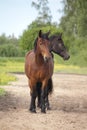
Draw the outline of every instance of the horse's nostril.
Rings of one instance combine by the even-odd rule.
[[[49,58],[50,57],[44,57],[44,61],[47,62],[48,62]]]
[[[70,57],[70,55],[68,55],[67,59],[71,58]]]
[[[44,57],[44,61],[47,62],[48,60],[48,58],[46,57]]]

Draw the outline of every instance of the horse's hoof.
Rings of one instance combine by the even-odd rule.
[[[36,110],[34,109],[30,109],[30,112],[35,113],[36,113]]]
[[[41,112],[45,114],[47,112],[45,110],[41,110]]]

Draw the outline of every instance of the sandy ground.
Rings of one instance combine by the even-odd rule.
[[[25,75],[19,74],[15,74],[18,80],[15,82],[9,83],[9,85],[5,86],[0,86],[1,87],[5,88],[5,89],[7,92],[6,96],[0,97],[0,130],[87,130],[87,76],[83,75],[62,74],[54,74],[53,77],[54,90],[52,95],[50,96],[49,96],[51,107],[52,109],[45,114],[43,114],[39,111],[41,110],[37,108],[37,113],[35,114],[29,112],[28,110],[30,102],[30,97],[29,88],[27,83],[27,79]]]

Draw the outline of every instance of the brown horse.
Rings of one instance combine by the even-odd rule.
[[[37,94],[37,87],[38,89],[37,83],[40,82],[42,83],[41,90],[41,112],[45,113],[46,112],[45,110],[46,108],[45,103],[45,99],[47,95],[47,88],[48,80],[52,77],[53,71],[53,60],[50,52],[49,51],[49,39],[45,39],[42,34],[41,29],[39,32],[38,38],[35,40],[34,49],[27,53],[25,61],[25,72],[29,80],[29,85],[31,92],[31,98],[30,111],[32,112],[36,112],[36,107],[35,102]]]

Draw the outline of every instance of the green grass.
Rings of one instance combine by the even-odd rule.
[[[11,75],[12,74],[6,73],[4,72],[5,73],[1,72],[3,73],[0,73],[0,85],[4,85],[8,84],[8,82],[13,81],[17,80],[15,79],[17,78]]]
[[[17,57],[19,58],[9,58],[3,57],[5,58],[0,58],[0,72],[6,72],[4,73],[13,72],[24,72],[24,58],[19,57],[21,58]]]
[[[54,70],[55,72],[66,73],[81,74],[87,74],[87,60],[83,61],[81,58],[72,56],[72,54],[69,60],[64,61],[63,58],[62,58],[57,55],[55,55],[54,64]]]
[[[8,58],[2,57],[4,58],[0,57],[0,85],[4,85],[9,83],[7,82],[14,81],[17,79],[10,73],[13,72],[24,72],[24,58]]]
[[[59,64],[55,64],[54,67],[54,72],[65,73],[79,74],[87,74],[87,68],[85,67],[82,68],[82,67],[71,65],[65,65]]]

